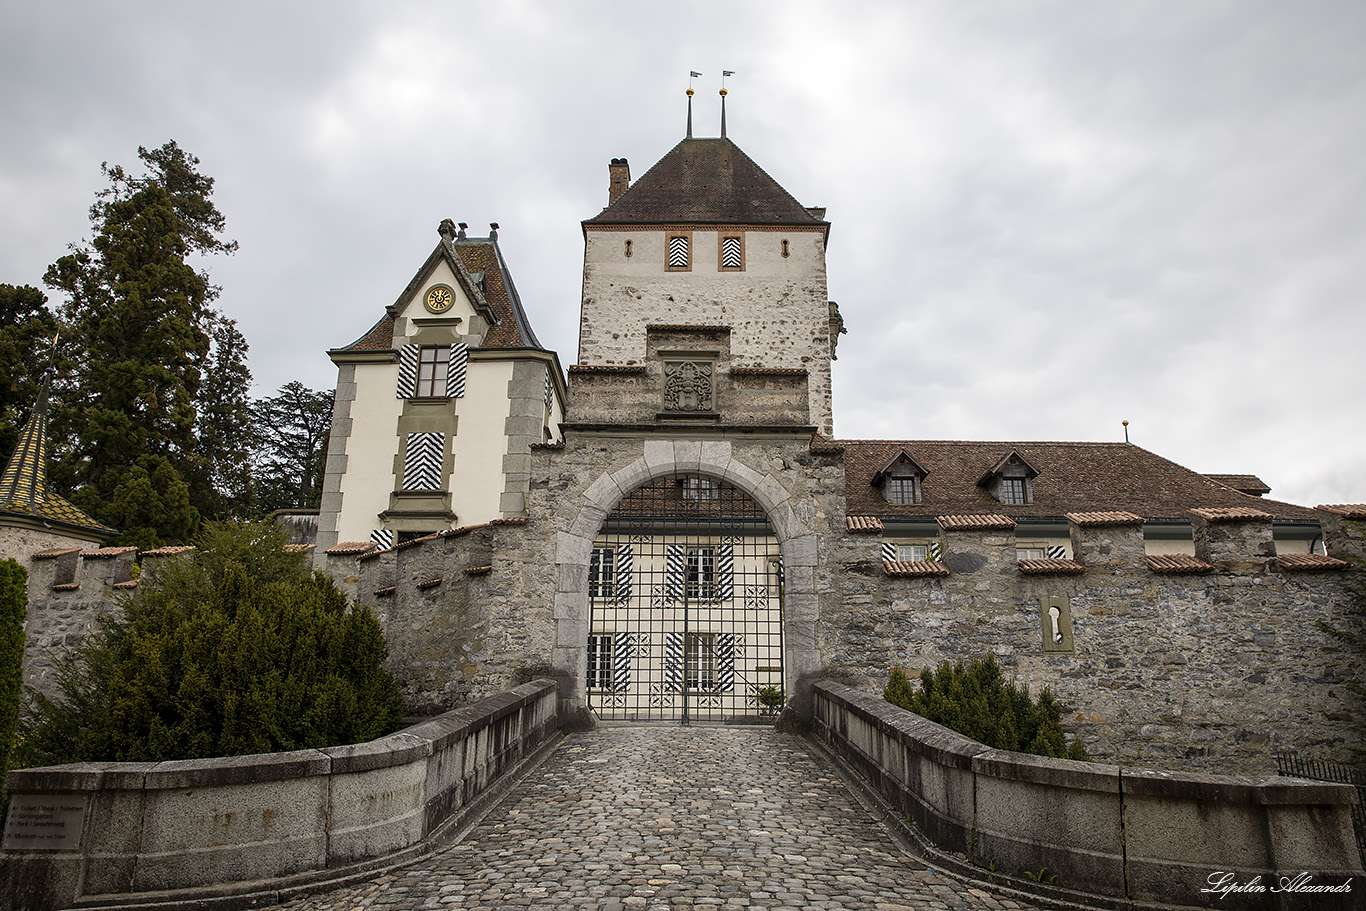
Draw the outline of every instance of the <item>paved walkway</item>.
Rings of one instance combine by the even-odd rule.
[[[865,811],[831,770],[812,756],[801,739],[762,727],[610,726],[569,737],[462,841],[406,868],[359,885],[287,904],[289,911],[548,908],[613,911],[696,908],[735,909],[868,909],[872,911],[956,911],[960,909],[1025,909],[1030,907],[937,872],[903,853],[883,825]]]

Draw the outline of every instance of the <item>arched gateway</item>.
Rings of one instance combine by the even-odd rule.
[[[719,479],[696,473],[668,475],[641,485],[618,502],[592,544],[588,577],[589,616],[584,690],[588,708],[601,719],[755,721],[773,717],[784,702],[783,645],[783,565],[779,542],[762,508],[744,492]]]

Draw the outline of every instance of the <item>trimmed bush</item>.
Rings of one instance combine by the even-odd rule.
[[[22,687],[22,666],[25,640],[23,626],[26,613],[27,595],[26,591],[27,571],[13,559],[0,561],[0,819],[3,819],[7,803],[7,794],[3,788],[3,776],[8,767],[13,748]]]
[[[991,747],[1057,758],[1090,760],[1078,738],[1067,744],[1060,724],[1061,707],[1047,689],[1042,690],[1036,700],[1031,699],[1027,689],[1006,680],[993,655],[983,659],[975,659],[970,664],[942,662],[936,670],[923,669],[920,676],[921,688],[916,691],[904,670],[894,667],[884,693],[886,700]]]
[[[144,578],[119,619],[108,620],[58,664],[59,699],[36,695],[22,720],[24,762],[29,765],[81,761],[155,761],[293,750],[366,741],[395,729],[400,713],[399,693],[390,673],[381,666],[386,649],[379,623],[368,608],[351,606],[327,576],[305,572],[301,555],[283,551],[287,534],[270,523],[209,524],[193,557],[169,561]]]

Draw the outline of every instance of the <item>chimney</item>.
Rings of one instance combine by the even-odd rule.
[[[629,165],[626,158],[613,158],[609,165],[609,206],[617,200],[629,187],[630,180]]]

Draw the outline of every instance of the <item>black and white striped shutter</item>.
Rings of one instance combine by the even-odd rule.
[[[400,347],[399,370],[396,397],[402,399],[416,397],[416,383],[419,355],[419,346],[414,343]]]
[[[633,548],[629,543],[616,547],[615,580],[615,595],[618,603],[625,603],[629,601],[632,593],[633,565]]]
[[[940,542],[936,540],[929,545],[928,555],[930,560],[936,562],[942,562],[942,551]]]
[[[403,479],[403,490],[441,490],[441,471],[444,454],[444,432],[418,432],[408,434],[405,452]]]
[[[678,268],[687,267],[689,262],[688,245],[688,238],[684,236],[674,236],[669,238],[668,247],[668,266]]]
[[[723,602],[732,600],[734,596],[734,563],[733,544],[722,544],[717,549],[716,580],[716,599]]]
[[[544,406],[548,411],[551,406],[552,380],[551,375],[551,368],[547,366],[545,372],[544,395]]]
[[[394,532],[388,529],[375,529],[371,531],[370,540],[385,549],[393,548]]]
[[[614,634],[613,653],[612,690],[617,691],[623,691],[629,689],[631,677],[632,634],[625,632],[618,632]]]
[[[891,542],[883,542],[881,546],[882,554],[882,559],[889,562],[897,560],[897,546]]]
[[[1046,552],[1047,558],[1060,559],[1066,559],[1066,550],[1064,545],[1052,545],[1047,548]]]
[[[735,635],[730,633],[722,633],[717,636],[717,679],[718,689],[723,692],[730,692],[734,690],[735,668]]]
[[[463,397],[465,393],[467,371],[469,356],[467,344],[461,343],[452,346],[448,363],[447,388],[447,397]]]
[[[682,601],[686,583],[687,558],[685,545],[666,545],[666,596],[669,600]]]
[[[683,633],[666,633],[665,638],[664,671],[664,686],[666,691],[676,691],[682,689],[682,667]]]

